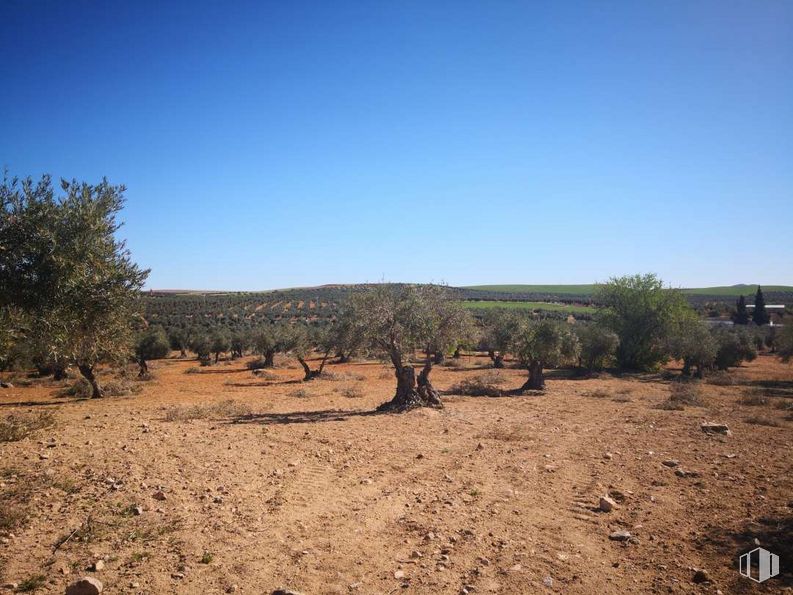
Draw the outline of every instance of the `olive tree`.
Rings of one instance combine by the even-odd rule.
[[[775,347],[777,355],[781,358],[783,362],[789,362],[793,357],[793,319],[788,318],[785,322],[784,326],[777,332],[775,339]]]
[[[168,354],[170,350],[170,344],[167,335],[162,327],[157,326],[148,328],[139,338],[135,347],[135,358],[139,366],[139,377],[145,376],[148,371],[147,360],[160,359],[165,358]]]
[[[673,357],[682,361],[683,365],[682,372],[683,376],[690,376],[694,367],[696,370],[695,374],[697,378],[702,378],[706,369],[711,368],[716,360],[718,346],[716,340],[706,324],[695,316],[689,316],[680,320],[670,335],[668,344],[669,352]]]
[[[264,357],[264,363],[263,367],[270,368],[274,366],[274,358],[276,354],[284,352],[288,350],[290,341],[288,330],[285,324],[266,324],[256,328],[251,335],[251,342],[254,352]]]
[[[381,284],[351,296],[350,305],[355,317],[360,321],[366,344],[372,349],[385,353],[392,363],[397,383],[396,392],[393,399],[381,405],[377,410],[399,412],[422,406],[442,408],[440,396],[430,380],[435,350],[448,350],[469,323],[469,314],[459,303],[455,302],[445,287],[432,285],[417,286]],[[425,353],[424,364],[418,376],[410,361],[410,356],[418,349]]]
[[[655,369],[668,359],[668,340],[678,320],[692,311],[681,291],[666,287],[656,275],[647,274],[614,278],[598,287],[595,294],[595,301],[602,305],[597,318],[602,325],[616,333],[619,339],[616,355],[618,364],[622,369],[649,370]]]
[[[744,361],[753,361],[757,356],[757,351],[752,335],[742,328],[732,329],[722,328],[718,328],[714,330],[712,335],[716,343],[715,366],[720,370],[726,370],[731,367],[737,367]]]
[[[524,320],[516,333],[512,349],[523,366],[527,368],[529,377],[520,390],[540,390],[545,388],[544,368],[550,366],[554,367],[574,362],[577,358],[579,353],[579,347],[578,338],[567,323],[546,319],[540,321]]]
[[[574,329],[580,345],[580,365],[590,372],[603,369],[614,357],[620,338],[612,331],[599,324],[593,323],[586,324],[580,323],[575,325]]]
[[[525,317],[515,312],[499,308],[487,312],[483,319],[483,332],[481,345],[487,352],[493,363],[493,368],[504,368],[504,357],[511,347],[514,341],[516,334]]]
[[[310,381],[320,376],[334,347],[333,338],[327,327],[311,327],[301,324],[296,324],[288,331],[287,346],[290,353],[297,359],[304,371],[304,381]],[[317,369],[311,369],[308,360],[315,351],[321,355],[320,363]]]
[[[25,312],[31,324],[24,340],[35,344],[37,352],[47,354],[55,361],[75,365],[91,385],[93,398],[103,397],[103,392],[96,375],[96,366],[102,361],[121,361],[127,358],[132,348],[133,324],[139,312],[139,295],[148,273],[133,262],[124,242],[115,237],[121,225],[115,220],[124,203],[124,186],[112,186],[105,178],[98,185],[62,180],[61,185],[62,195],[56,197],[49,176],[45,176],[36,184],[29,178],[22,181],[5,179],[0,187],[0,307],[16,307]]]

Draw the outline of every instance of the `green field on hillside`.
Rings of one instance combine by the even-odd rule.
[[[575,296],[591,296],[595,289],[596,284],[568,285],[542,285],[520,284],[507,284],[503,285],[484,285],[468,286],[464,289],[484,291],[509,293],[570,295]],[[758,285],[738,284],[740,285],[697,288],[683,288],[682,291],[687,294],[712,296],[735,297],[742,295],[753,295]],[[764,292],[793,292],[793,286],[773,285],[761,286]]]
[[[461,302],[464,307],[474,310],[486,310],[500,308],[522,310],[540,310],[566,312],[574,314],[590,314],[596,311],[595,307],[571,304],[562,304],[547,302],[525,301],[506,301],[490,300],[486,301],[470,300],[466,300]]]

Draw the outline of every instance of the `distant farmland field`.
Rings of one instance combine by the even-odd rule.
[[[466,300],[461,302],[466,308],[477,310],[487,310],[499,308],[521,310],[540,310],[560,312],[565,312],[573,314],[593,314],[597,309],[593,307],[575,304],[561,304],[549,302],[529,301],[511,301],[489,300],[485,301],[471,300]]]
[[[589,296],[593,293],[596,286],[593,284],[569,285],[541,285],[508,284],[504,285],[484,285],[468,286],[463,289],[468,289],[493,292],[514,293],[524,293],[553,294],[577,296]]]

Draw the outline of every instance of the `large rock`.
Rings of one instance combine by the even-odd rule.
[[[65,595],[97,595],[101,594],[103,590],[103,583],[97,579],[90,577],[84,577],[68,586],[66,589]]]
[[[607,496],[601,496],[599,502],[599,509],[603,512],[611,512],[617,505],[616,501],[611,498]]]
[[[732,435],[727,425],[713,422],[703,422],[700,427],[703,432],[711,434],[715,434]]]

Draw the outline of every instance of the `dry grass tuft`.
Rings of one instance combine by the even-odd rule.
[[[739,404],[747,406],[765,406],[769,404],[769,399],[760,391],[749,390],[749,392],[739,399]]]
[[[667,410],[682,410],[687,406],[703,406],[700,387],[697,383],[691,382],[675,382],[670,385],[670,395],[668,399],[657,406],[658,409]]]
[[[760,416],[753,416],[746,419],[745,422],[753,425],[757,425],[771,427],[780,427],[781,424],[776,420],[771,418]]]
[[[724,371],[717,371],[707,375],[705,381],[709,384],[719,386],[729,386],[734,384],[735,382],[732,376],[728,372]]]
[[[50,427],[54,425],[55,421],[54,414],[50,411],[43,411],[35,413],[17,413],[6,416],[5,420],[0,420],[0,442],[10,442],[22,440],[38,430]]]
[[[165,417],[165,421],[186,421],[198,419],[216,419],[230,417],[239,417],[252,414],[252,410],[249,405],[231,400],[227,400],[222,402],[210,405],[177,406],[169,408],[166,412]]]
[[[505,391],[498,386],[507,382],[507,379],[498,371],[491,370],[477,376],[465,379],[452,386],[447,392],[458,395],[481,397],[499,397],[504,395]]]

